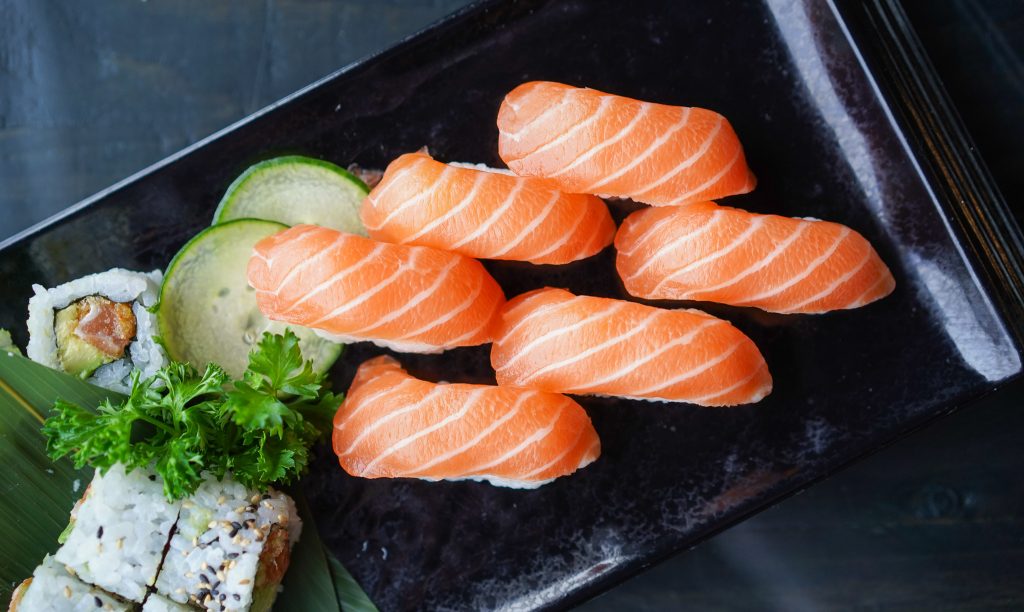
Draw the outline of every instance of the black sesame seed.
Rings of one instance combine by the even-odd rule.
[[[267,493],[266,493],[262,495],[262,499],[265,500],[270,499],[271,497],[271,495]]]
[[[207,589],[201,589],[196,593],[196,597],[199,601],[203,601],[206,597],[209,597],[209,590]]]
[[[233,594],[233,598],[237,601],[240,600],[240,595],[238,594]]]
[[[246,507],[246,511],[252,513],[252,512],[256,512],[257,508],[257,506],[253,504],[250,505]]]
[[[103,526],[100,526],[97,531],[97,539],[101,539],[103,535],[104,531]]]
[[[97,596],[94,596],[94,603],[96,607],[101,608],[103,607],[103,603],[101,599]]]
[[[209,583],[210,581],[206,576],[205,574],[200,573],[199,576],[201,582],[205,583]]]
[[[219,601],[223,602],[226,598],[226,594],[222,593],[218,596]]]
[[[148,477],[150,481],[154,481],[156,480],[156,476],[151,474]]]
[[[227,554],[227,558],[230,559],[234,559],[238,557],[240,553],[234,552],[231,553]]]

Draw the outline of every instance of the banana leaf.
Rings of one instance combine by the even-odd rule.
[[[329,568],[333,578],[338,597],[342,610],[352,611],[380,612],[361,588],[354,578],[333,554],[325,550]]]
[[[58,397],[85,407],[95,406],[105,398],[118,399],[118,394],[91,385],[79,379],[37,364],[15,354],[0,350],[0,466],[0,516],[5,517],[0,523],[0,608],[8,601],[14,588],[33,571],[45,554],[56,552],[57,538],[66,526],[71,508],[93,476],[91,469],[76,470],[68,459],[52,461],[45,452],[45,440],[40,428]],[[289,491],[295,497],[304,526],[302,537],[292,552],[291,567],[285,578],[283,591],[275,604],[275,609],[333,612],[376,612],[376,608],[342,566],[324,549],[307,503],[299,488]],[[337,579],[339,571],[348,578]]]

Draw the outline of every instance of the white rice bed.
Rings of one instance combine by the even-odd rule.
[[[31,581],[18,602],[16,610],[20,612],[69,612],[126,611],[135,609],[132,604],[123,602],[99,589],[77,580],[61,565],[55,561],[53,557],[47,556],[34,572]]]
[[[162,596],[157,593],[150,593],[142,607],[141,612],[186,612],[194,609],[186,605],[175,602]]]

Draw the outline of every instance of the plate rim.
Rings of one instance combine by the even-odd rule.
[[[867,76],[876,88],[894,122],[894,127],[906,139],[910,155],[921,165],[922,175],[950,228],[952,236],[969,268],[974,271],[983,294],[993,301],[994,310],[1005,326],[1018,354],[1024,354],[1024,233],[959,114],[899,0],[827,0]]]
[[[961,254],[969,268],[983,273],[976,276],[983,294],[993,300],[994,312],[1005,326],[1019,356],[1024,352],[1024,234],[961,120],[898,0],[828,0],[828,6],[857,56],[868,79],[878,84],[878,94],[896,120],[893,128],[908,140],[908,152],[923,168],[922,178],[933,191],[941,214],[953,224],[954,239],[963,249]],[[258,119],[283,108],[328,83],[391,56],[469,20],[483,19],[486,13],[498,6],[514,7],[517,13],[558,0],[477,0],[407,36],[395,44],[355,60],[297,90],[94,193],[0,242],[0,253],[43,232],[108,197]],[[775,492],[726,520],[715,521],[681,547],[661,554],[652,554],[635,564],[627,563],[543,605],[544,609],[576,606],[802,491],[825,478],[917,432],[940,419],[1023,377],[1019,372],[984,392],[965,398],[914,423],[885,442],[847,460],[795,488]]]

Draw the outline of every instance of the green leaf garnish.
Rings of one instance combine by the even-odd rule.
[[[162,478],[166,497],[173,500],[189,496],[199,486],[204,471],[219,477],[230,471],[247,488],[262,489],[271,483],[286,484],[301,476],[308,467],[309,449],[330,427],[330,421],[342,398],[325,389],[325,375],[314,372],[310,362],[303,360],[297,337],[289,329],[282,335],[265,334],[249,356],[249,366],[240,380],[233,381],[218,365],[210,364],[202,374],[187,363],[172,363],[147,380],[134,376],[129,397],[117,406],[106,400],[93,411],[58,399],[54,413],[43,425],[49,455],[55,459],[68,455],[78,468],[88,464],[103,471],[120,462],[130,469],[152,465]]]

